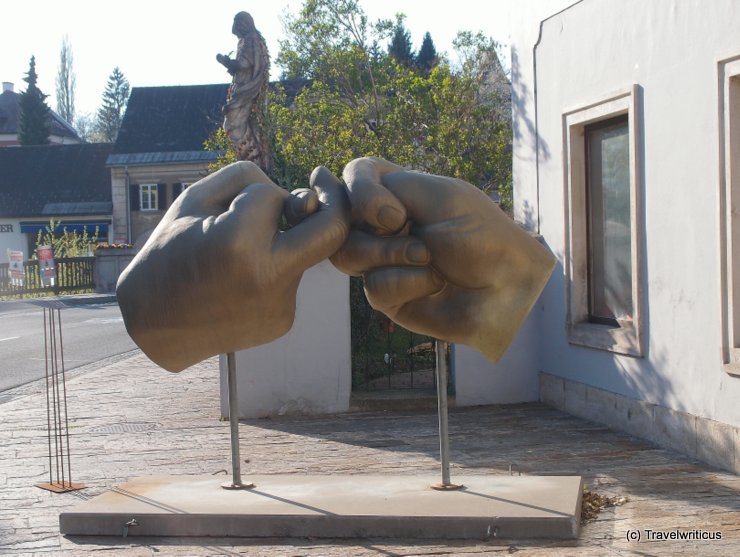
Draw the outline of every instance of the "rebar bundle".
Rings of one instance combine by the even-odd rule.
[[[67,394],[64,361],[64,353],[60,307],[44,307],[44,344],[47,416],[49,474],[49,482],[35,485],[40,488],[59,493],[82,489],[84,485],[72,483],[69,437],[69,423],[67,409]]]

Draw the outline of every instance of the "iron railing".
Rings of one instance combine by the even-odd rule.
[[[53,285],[43,285],[39,270],[39,262],[35,260],[24,261],[24,279],[21,284],[13,284],[9,272],[9,263],[0,263],[0,296],[23,296],[29,294],[51,293],[56,294],[63,292],[82,290],[91,290],[95,288],[94,273],[95,257],[56,258],[56,279]]]
[[[434,341],[431,337],[414,333],[389,320],[386,316],[370,307],[363,292],[362,281],[359,277],[350,277],[351,320],[352,390],[422,389],[434,387],[435,352]]]

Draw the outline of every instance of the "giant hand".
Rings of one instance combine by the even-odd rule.
[[[350,274],[364,276],[365,291],[371,305],[408,329],[444,340],[470,345],[495,362],[501,357],[534,304],[549,277],[555,262],[553,255],[509,218],[483,192],[461,180],[409,171],[381,159],[366,158],[353,161],[346,167],[343,176],[348,188],[355,222],[362,230],[353,230],[347,242],[331,260],[339,269]]]
[[[154,362],[171,371],[179,371],[212,355],[248,348],[274,340],[287,332],[294,321],[297,287],[304,271],[334,253],[346,239],[350,222],[348,202],[342,184],[324,168],[317,168],[311,176],[311,185],[318,194],[319,203],[304,209],[310,215],[288,231],[281,232],[277,229],[284,212],[296,214],[296,204],[311,203],[311,197],[296,198],[277,186],[252,162],[238,162],[218,171],[191,186],[175,201],[142,249],[122,274],[117,284],[117,296],[127,330],[135,342]]]

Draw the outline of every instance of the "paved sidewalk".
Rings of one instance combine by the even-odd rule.
[[[595,521],[584,526],[579,540],[570,542],[481,541],[455,542],[362,539],[356,540],[216,539],[66,538],[59,535],[58,513],[133,477],[160,474],[228,474],[230,463],[229,423],[219,420],[218,360],[212,359],[176,375],[155,367],[137,350],[125,358],[76,371],[67,381],[73,480],[89,486],[84,491],[56,495],[33,486],[48,479],[45,395],[40,382],[0,402],[0,553],[16,555],[86,555],[95,553],[130,556],[158,555],[351,556],[471,555],[578,556],[611,555],[740,555],[740,478],[538,404],[453,409],[450,416],[452,479],[468,474],[541,474],[582,474],[591,489],[603,495],[627,497],[625,504],[603,510]],[[242,472],[246,479],[250,473],[339,474],[377,474],[437,473],[437,419],[434,411],[409,411],[353,413],[336,416],[292,417],[244,421],[241,426]],[[670,532],[721,533],[722,540],[647,541],[647,530]],[[641,532],[642,542],[628,540],[629,532]]]

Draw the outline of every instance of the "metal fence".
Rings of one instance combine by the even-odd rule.
[[[434,338],[414,333],[393,322],[381,313],[376,311],[367,303],[360,278],[352,277],[350,281],[352,373],[352,390],[422,389],[435,387],[434,371],[435,365],[435,353]]]
[[[39,270],[39,262],[35,260],[24,261],[24,278],[21,284],[13,284],[9,274],[9,263],[0,263],[0,296],[21,296],[32,294],[48,293],[57,294],[63,292],[95,289],[94,275],[95,257],[76,257],[55,259],[56,269],[56,279],[53,285],[43,285]]]

